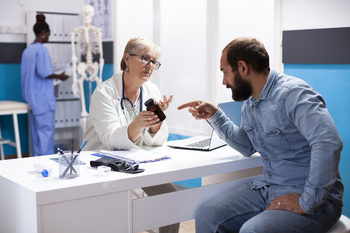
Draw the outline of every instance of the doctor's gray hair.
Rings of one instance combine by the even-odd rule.
[[[155,52],[156,56],[156,60],[157,59],[161,56],[161,50],[159,46],[152,41],[146,38],[141,37],[137,37],[129,40],[125,48],[121,62],[121,70],[125,71],[127,67],[126,66],[124,59],[125,54],[127,53],[132,54],[136,54],[140,51],[142,50],[151,51]]]

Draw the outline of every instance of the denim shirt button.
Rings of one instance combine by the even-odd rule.
[[[265,142],[261,142],[261,145],[265,144],[263,143]]]
[[[265,160],[267,161],[268,159],[266,156]]]

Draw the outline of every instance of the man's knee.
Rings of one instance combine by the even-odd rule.
[[[242,226],[239,232],[242,233],[254,233],[252,232],[256,233],[261,231],[258,231],[262,229],[257,228],[254,224],[250,224],[249,221],[247,222],[245,222]]]
[[[205,217],[206,219],[206,215],[205,213],[207,212],[207,208],[206,203],[202,205],[196,209],[195,214],[195,218],[196,222],[198,221],[202,221]]]
[[[199,231],[197,232],[206,232],[210,229],[216,225],[216,221],[215,217],[217,214],[217,208],[213,204],[213,200],[209,201],[210,202],[205,203],[196,209],[195,214],[195,218],[196,230],[198,226]],[[203,230],[206,229],[205,231]]]

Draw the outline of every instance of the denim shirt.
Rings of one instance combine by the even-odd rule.
[[[241,127],[236,126],[232,123],[221,109],[207,120],[212,127],[227,144],[241,153],[245,156],[249,156],[256,152],[260,153],[263,164],[263,172],[264,180],[256,180],[251,183],[252,188],[263,188],[268,189],[269,200],[272,201],[278,196],[290,193],[300,193],[299,204],[306,213],[311,213],[327,199],[337,202],[342,204],[343,186],[339,171],[340,154],[343,146],[342,140],[333,120],[326,107],[323,97],[303,80],[271,70],[266,83],[258,99],[251,97],[242,103],[241,114]]]

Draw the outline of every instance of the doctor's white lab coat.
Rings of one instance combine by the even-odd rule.
[[[139,148],[143,144],[150,146],[160,146],[166,142],[169,134],[167,125],[164,120],[159,131],[152,137],[147,128],[137,144],[131,141],[128,136],[127,131],[128,126],[120,103],[123,93],[122,73],[113,76],[109,79],[99,85],[95,90],[92,96],[88,119],[87,122],[87,128],[84,134],[84,141],[87,140],[84,150],[97,151],[103,150],[126,149],[134,149]],[[151,98],[152,98],[158,101],[162,98],[159,89],[154,83],[147,81],[142,86],[142,110],[146,109],[144,102]]]

